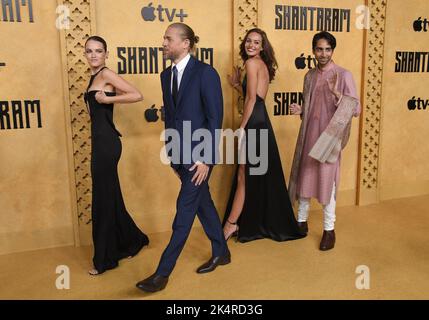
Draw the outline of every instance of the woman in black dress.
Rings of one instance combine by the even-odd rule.
[[[277,241],[283,241],[301,238],[306,235],[299,230],[288,194],[279,153],[275,137],[265,105],[265,99],[269,84],[274,78],[277,66],[273,49],[264,31],[256,28],[248,31],[240,47],[240,54],[244,62],[246,75],[241,85],[240,80],[241,76],[239,68],[235,68],[233,76],[229,78],[230,83],[244,98],[244,111],[240,128],[239,149],[245,151],[243,159],[247,160],[245,164],[239,164],[236,172],[223,222],[225,240],[235,235],[238,241],[245,242],[263,238],[270,238]],[[257,166],[251,164],[249,151],[253,148],[257,152],[258,156],[265,157],[267,164],[265,173],[256,175],[251,173]],[[252,131],[256,133],[256,144],[252,145],[249,134]],[[258,140],[267,132],[267,146],[262,145],[264,139]],[[243,143],[246,146],[243,150]]]
[[[105,66],[105,61],[108,56],[107,45],[104,39],[92,35],[85,44],[85,55],[91,70],[91,78],[85,95],[85,99],[91,119],[91,140],[92,144],[91,163],[92,185],[92,227],[94,250],[93,264],[94,268],[88,272],[92,275],[96,275],[117,267],[120,259],[136,255],[149,241],[148,237],[138,228],[130,216],[125,207],[121,192],[117,169],[118,162],[121,155],[122,147],[120,139],[121,135],[116,129],[113,122],[113,103],[132,103],[142,100],[142,95],[138,90]]]

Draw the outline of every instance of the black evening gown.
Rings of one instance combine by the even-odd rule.
[[[120,138],[121,134],[116,129],[113,122],[113,104],[99,104],[95,98],[96,91],[86,91],[85,98],[90,113],[91,123],[91,138],[92,144],[91,163],[92,185],[92,230],[94,249],[93,263],[99,274],[116,267],[120,259],[136,255],[149,241],[148,237],[138,228],[126,209],[122,196],[117,169],[122,149]],[[92,84],[93,80],[101,70],[92,76],[88,89]],[[105,92],[109,96],[114,96],[115,93]]]
[[[267,172],[262,175],[249,175],[249,168],[253,165],[246,161],[245,178],[245,199],[242,212],[237,222],[239,227],[238,236],[238,242],[246,242],[258,239],[269,238],[278,241],[284,241],[302,238],[307,235],[300,233],[289,197],[285,181],[280,157],[273,129],[266,109],[265,102],[261,97],[257,96],[253,111],[249,120],[245,128],[246,138],[249,129],[256,129],[257,135],[257,141],[259,144],[259,139],[260,129],[268,129],[268,165]],[[238,165],[233,182],[225,215],[223,221],[224,226],[230,214],[237,186]],[[246,94],[246,77],[243,82],[243,93]],[[257,144],[256,150],[259,156],[260,146]]]

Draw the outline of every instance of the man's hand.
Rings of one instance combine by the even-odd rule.
[[[194,182],[195,180],[195,185],[197,186],[201,184],[202,182],[206,180],[209,172],[209,166],[208,166],[205,164],[198,161],[189,169],[189,171],[193,171],[196,167],[197,169],[192,179],[191,178],[191,182]]]
[[[302,112],[302,107],[299,105],[295,103],[293,103],[290,105],[290,109],[293,115],[300,115]]]

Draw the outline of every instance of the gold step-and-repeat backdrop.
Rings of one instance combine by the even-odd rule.
[[[286,179],[288,180],[300,119],[289,114],[289,104],[302,100],[302,84],[305,73],[316,66],[311,47],[312,35],[321,30],[331,31],[338,39],[333,61],[352,72],[361,98],[362,112],[360,119],[354,119],[351,137],[342,159],[339,205],[362,205],[387,199],[425,194],[429,191],[428,145],[424,139],[429,133],[427,117],[428,110],[429,36],[429,2],[415,0],[405,3],[399,0],[218,0],[214,1],[178,0],[146,1],[124,0],[0,0],[0,38],[3,42],[0,55],[0,254],[58,246],[91,244],[90,121],[82,98],[89,79],[89,71],[83,53],[87,36],[96,34],[106,38],[110,54],[107,65],[141,90],[145,99],[137,104],[115,106],[115,122],[122,135],[123,150],[119,170],[122,190],[127,208],[139,226],[148,234],[170,230],[180,183],[169,167],[160,162],[160,153],[163,143],[159,138],[163,129],[162,100],[159,75],[167,65],[162,59],[161,44],[165,29],[172,22],[188,23],[200,38],[196,54],[199,59],[214,66],[221,76],[224,98],[224,128],[236,128],[240,122],[239,99],[228,84],[227,77],[234,65],[241,65],[237,49],[247,29],[257,26],[266,31],[276,53],[280,68],[266,98],[267,106],[280,150]],[[212,194],[220,216],[223,216],[234,169],[233,165],[220,165],[215,168],[211,181]]]

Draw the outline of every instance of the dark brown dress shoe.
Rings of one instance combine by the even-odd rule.
[[[331,249],[334,248],[335,242],[335,232],[334,230],[328,231],[324,230],[322,238],[319,249],[322,251],[326,251]]]
[[[303,222],[298,222],[298,226],[299,228],[301,233],[306,234],[308,233],[308,225],[307,221]]]
[[[231,256],[229,251],[226,255],[222,256],[213,257],[208,261],[202,265],[197,269],[197,273],[201,274],[203,273],[207,273],[215,270],[217,266],[229,264],[231,261]]]
[[[166,286],[168,282],[168,277],[164,277],[159,275],[153,274],[153,275],[141,281],[136,284],[136,287],[143,291],[148,292],[156,292],[164,289]]]

